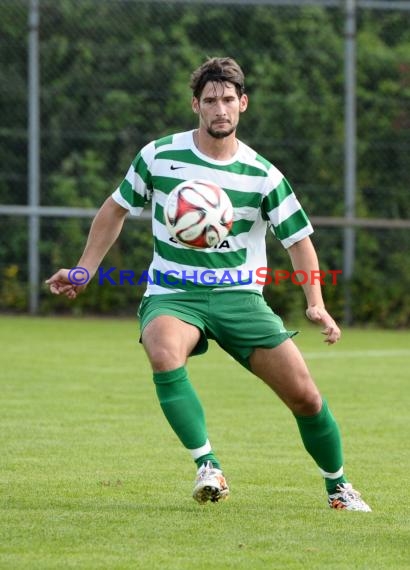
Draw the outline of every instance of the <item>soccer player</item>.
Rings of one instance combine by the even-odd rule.
[[[228,270],[242,270],[244,275],[266,265],[266,233],[268,226],[287,251],[294,269],[308,275],[319,270],[318,259],[310,238],[312,227],[286,178],[266,159],[237,139],[236,132],[240,116],[248,107],[243,71],[232,58],[209,58],[191,75],[192,109],[199,119],[198,128],[164,137],[147,144],[135,157],[122,183],[103,204],[93,221],[84,251],[77,265],[94,275],[107,252],[120,234],[126,214],[139,215],[147,201],[152,201],[153,259],[149,269],[150,278],[139,311],[142,343],[150,362],[159,403],[170,425],[198,467],[192,496],[200,503],[215,502],[227,498],[229,491],[220,463],[213,450],[207,432],[203,407],[187,375],[186,364],[188,357],[206,352],[209,339],[213,339],[236,360],[269,386],[294,415],[304,446],[318,466],[325,483],[330,508],[354,511],[371,511],[344,475],[341,436],[335,419],[315,384],[301,354],[291,338],[295,333],[286,330],[281,320],[267,305],[263,297],[261,279],[233,282],[228,286],[202,284],[194,277],[201,271],[212,269],[218,277]],[[168,194],[179,182],[195,178],[210,180],[226,190],[234,206],[235,224],[223,247],[201,250],[189,249],[175,242],[168,233],[164,221],[163,209]],[[307,303],[306,316],[321,325],[325,343],[333,344],[340,339],[340,329],[325,308],[319,281],[308,279],[303,288]],[[68,269],[61,269],[47,280],[52,293],[65,295],[72,299],[86,286],[73,283]],[[184,277],[174,287],[160,276],[171,270]]]

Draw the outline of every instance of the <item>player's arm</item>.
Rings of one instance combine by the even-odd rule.
[[[324,328],[322,332],[325,336],[325,342],[332,344],[340,339],[341,332],[334,320],[325,308],[321,288],[320,280],[311,278],[314,275],[319,275],[319,267],[318,258],[314,247],[309,237],[306,237],[289,247],[288,251],[293,267],[295,271],[300,271],[302,275],[308,276],[306,283],[302,285],[307,302],[306,314],[309,319],[315,322],[322,324]]]
[[[51,293],[58,295],[63,294],[72,299],[76,297],[78,293],[82,291],[95,274],[104,257],[118,237],[122,229],[124,221],[128,211],[113,200],[112,197],[108,197],[97,213],[91,225],[85,248],[82,255],[76,266],[85,270],[84,274],[88,276],[83,284],[76,284],[70,276],[70,269],[61,269],[45,281],[49,286]]]

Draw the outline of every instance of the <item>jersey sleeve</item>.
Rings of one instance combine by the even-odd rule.
[[[146,203],[150,200],[152,192],[152,179],[149,167],[151,160],[151,156],[154,149],[152,142],[139,152],[133,161],[128,170],[125,177],[121,183],[111,196],[118,204],[129,211],[131,215],[137,216],[140,215]]]
[[[284,248],[287,248],[313,233],[313,228],[307,216],[295,195],[288,181],[282,175],[279,183],[275,175],[277,183],[273,185],[263,199],[262,204],[262,215],[270,224],[270,228],[275,237],[280,240]]]

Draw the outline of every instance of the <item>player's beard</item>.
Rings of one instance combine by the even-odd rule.
[[[217,130],[213,129],[211,124],[207,129],[207,133],[214,138],[219,139],[225,138],[231,135],[236,129],[236,125],[231,125],[225,130]]]

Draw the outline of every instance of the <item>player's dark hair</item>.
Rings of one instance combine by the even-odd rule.
[[[238,97],[245,93],[244,78],[244,74],[242,70],[235,60],[229,57],[220,58],[220,57],[210,58],[192,73],[191,78],[190,86],[193,92],[195,98],[199,99],[206,84],[209,81],[222,83],[227,82],[234,84]]]

